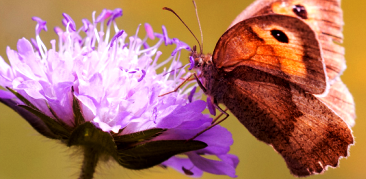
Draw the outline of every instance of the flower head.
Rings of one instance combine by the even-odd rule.
[[[99,150],[115,159],[122,166],[133,169],[142,169],[157,165],[170,166],[188,175],[199,176],[205,171],[216,174],[224,174],[234,177],[238,160],[236,156],[228,154],[232,140],[230,132],[220,126],[216,126],[198,137],[193,141],[186,141],[211,124],[212,118],[201,113],[208,105],[194,94],[196,88],[188,84],[176,93],[163,94],[171,91],[189,75],[178,60],[182,49],[190,50],[189,46],[176,38],[168,38],[166,27],[162,27],[162,34],[154,32],[150,24],[145,24],[146,36],[143,40],[136,35],[128,36],[126,32],[118,28],[115,22],[116,18],[122,16],[122,9],[104,10],[96,19],[93,15],[93,22],[83,18],[83,26],[77,30],[74,20],[68,14],[63,14],[63,23],[67,30],[58,27],[54,29],[59,38],[58,44],[52,39],[50,49],[46,48],[39,35],[42,30],[47,30],[46,22],[37,17],[32,18],[38,23],[36,27],[36,39],[27,40],[23,38],[18,41],[17,51],[6,48],[11,67],[0,56],[0,84],[9,91],[0,90],[0,101],[12,108],[25,118],[39,133],[49,138],[61,140],[69,146],[78,145]],[[176,46],[170,57],[163,62],[157,63],[162,53],[158,50],[162,44]],[[170,62],[169,68],[158,74],[155,70]],[[203,154],[216,155],[220,161],[203,158]],[[159,38],[156,44],[150,45],[148,39]],[[189,158],[183,158],[174,155],[184,153]],[[115,35],[111,36],[111,28],[115,30]]]

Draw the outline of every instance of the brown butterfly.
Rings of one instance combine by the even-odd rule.
[[[353,98],[339,77],[345,68],[344,49],[340,44],[343,38],[342,31],[343,20],[339,0],[257,0],[238,16],[227,31],[220,38],[212,55],[204,55],[193,50],[191,54],[195,61],[195,68],[201,71],[199,84],[204,91],[212,100],[215,106],[219,109],[218,104],[223,103],[256,138],[272,146],[284,158],[291,173],[297,176],[305,176],[324,172],[328,166],[336,167],[340,158],[349,156],[348,149],[355,142],[350,127],[354,125],[355,114]]]

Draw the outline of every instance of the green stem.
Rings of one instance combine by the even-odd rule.
[[[100,152],[91,147],[85,147],[84,150],[84,156],[82,168],[81,173],[79,179],[92,179],[95,172],[96,167],[99,159],[100,153]]]

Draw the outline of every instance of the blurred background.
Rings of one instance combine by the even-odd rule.
[[[124,16],[117,20],[119,28],[125,30],[130,35],[134,34],[138,25],[146,22],[150,23],[156,32],[161,32],[161,25],[165,25],[168,30],[169,37],[176,37],[191,45],[196,44],[193,38],[177,18],[169,12],[160,9],[165,6],[172,8],[180,15],[195,33],[199,37],[199,32],[193,6],[191,0],[120,0],[116,1],[78,0],[65,0],[61,1],[51,0],[46,1],[40,0],[0,0],[0,55],[6,60],[6,46],[16,49],[17,40],[23,37],[29,39],[35,36],[35,22],[31,20],[31,16],[37,16],[47,21],[49,31],[40,33],[43,42],[49,46],[49,40],[57,38],[53,30],[53,26],[61,26],[62,13],[64,12],[70,15],[80,28],[82,18],[91,19],[91,15],[94,10],[99,14],[103,8],[113,9],[119,7],[123,9]],[[81,160],[75,152],[55,141],[46,139],[38,134],[29,124],[10,109],[0,103],[0,179],[29,178],[46,178],[61,179],[78,177]],[[364,93],[366,89],[366,29],[366,15],[365,11],[366,1],[352,0],[342,1],[345,25],[344,29],[346,57],[348,67],[342,78],[355,98],[357,119],[353,132],[357,143],[351,148],[350,157],[341,160],[338,169],[329,169],[325,174],[308,177],[316,179],[327,179],[348,178],[357,179],[366,178],[366,97]],[[294,178],[289,172],[281,156],[274,152],[272,148],[257,140],[232,116],[222,124],[232,132],[235,141],[230,152],[239,156],[240,162],[237,168],[238,179],[274,178],[272,179]],[[204,36],[204,52],[212,52],[218,39],[225,31],[231,22],[253,0],[234,0],[228,1],[196,0]],[[99,166],[95,178],[118,179],[137,179],[172,178],[179,179],[190,178],[170,169],[163,169],[158,167],[141,171],[133,171],[125,169],[113,163],[109,163]],[[228,177],[204,174],[202,178],[230,178]],[[181,59],[185,64],[189,52],[184,52]],[[144,37],[145,31],[141,30],[140,37]]]

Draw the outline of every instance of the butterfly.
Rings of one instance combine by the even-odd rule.
[[[228,29],[219,39],[212,55],[207,55],[196,52],[194,47],[190,57],[194,59],[194,66],[200,73],[196,80],[216,108],[225,113],[218,105],[223,103],[239,121],[259,140],[273,147],[284,159],[291,173],[296,176],[306,176],[324,172],[329,166],[337,168],[340,158],[349,156],[349,147],[354,144],[354,140],[351,128],[354,124],[355,114],[353,97],[339,77],[345,69],[344,49],[341,45],[343,38],[342,32],[343,20],[340,0],[256,0],[235,19]]]

